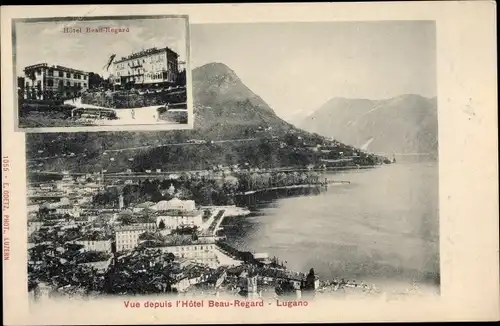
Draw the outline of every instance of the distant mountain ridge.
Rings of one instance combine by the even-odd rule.
[[[373,139],[369,144],[367,150],[371,152],[388,153],[427,153],[438,154],[437,98],[426,98],[422,96],[413,94],[407,94],[384,100],[333,98],[309,115],[298,122],[297,126],[310,132],[314,132],[324,136],[335,138],[339,141],[359,148]]]

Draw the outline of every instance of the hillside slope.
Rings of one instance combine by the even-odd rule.
[[[193,70],[193,98],[195,105],[194,130],[142,132],[99,132],[77,133],[31,133],[27,135],[27,156],[30,168],[34,170],[55,171],[68,170],[86,172],[104,169],[111,171],[122,171],[128,168],[137,170],[152,169],[203,169],[215,164],[227,164],[248,163],[255,166],[277,166],[302,165],[310,163],[312,159],[309,154],[297,153],[295,145],[284,148],[279,144],[292,134],[306,142],[321,142],[321,137],[298,129],[278,117],[264,101],[245,86],[235,73],[225,65],[218,63],[211,63]],[[186,143],[190,139],[208,140],[207,144],[172,146],[160,146],[164,144]],[[240,140],[235,142],[209,143],[218,140]],[[138,149],[114,151],[134,147],[143,147]],[[42,157],[50,157],[50,159],[38,159]]]
[[[240,126],[244,128],[248,126],[270,126],[282,130],[287,130],[293,127],[276,115],[272,109],[257,95],[245,86],[233,70],[221,63],[210,63],[193,70],[193,96],[195,108],[195,129],[202,129],[210,138],[212,133],[219,133],[224,132],[222,126]],[[223,133],[228,133],[228,129]]]
[[[430,99],[417,95],[403,95],[386,100],[380,100],[333,98],[300,122],[298,126],[310,132],[315,132],[328,137],[333,137],[341,142],[360,148],[372,139],[367,148],[369,152],[394,153],[438,153],[437,98]]]

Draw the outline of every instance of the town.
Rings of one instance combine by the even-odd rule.
[[[374,287],[341,278],[333,280],[320,280],[312,267],[308,274],[287,269],[283,261],[266,253],[242,252],[227,243],[221,231],[221,224],[225,218],[248,216],[251,210],[235,205],[235,196],[267,189],[303,187],[327,187],[329,182],[320,178],[312,168],[301,171],[271,170],[259,169],[243,165],[230,167],[216,166],[205,171],[185,172],[146,171],[137,174],[129,170],[112,174],[102,170],[94,173],[39,173],[39,179],[32,178],[28,192],[28,287],[33,298],[62,295],[85,296],[112,294],[192,294],[213,295],[226,294],[256,298],[270,296],[292,296],[296,298],[312,297],[315,293],[332,292],[353,288],[365,293],[375,293]]]

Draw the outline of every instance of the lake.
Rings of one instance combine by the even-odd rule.
[[[323,175],[328,179],[350,181],[350,185],[329,185],[328,190],[308,189],[273,191],[266,193],[238,198],[238,204],[248,206],[254,213],[248,217],[226,218],[222,224],[228,243],[241,250],[256,252],[265,252],[286,262],[285,266],[293,270],[305,272],[312,268],[323,278],[342,277],[346,279],[374,283],[380,288],[407,288],[414,280],[422,287],[438,289],[439,283],[438,163],[399,163],[375,168],[334,172]]]

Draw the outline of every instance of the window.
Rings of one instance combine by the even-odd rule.
[[[67,85],[68,87],[72,85],[71,84],[68,80]]]
[[[54,82],[51,78],[50,80],[47,80],[47,86],[54,86]]]
[[[61,71],[59,71],[58,74],[59,77],[63,77],[64,75],[65,74]]]
[[[54,76],[54,71],[52,70],[48,70],[48,76]]]
[[[71,78],[71,73],[67,72],[66,75],[67,78]]]

